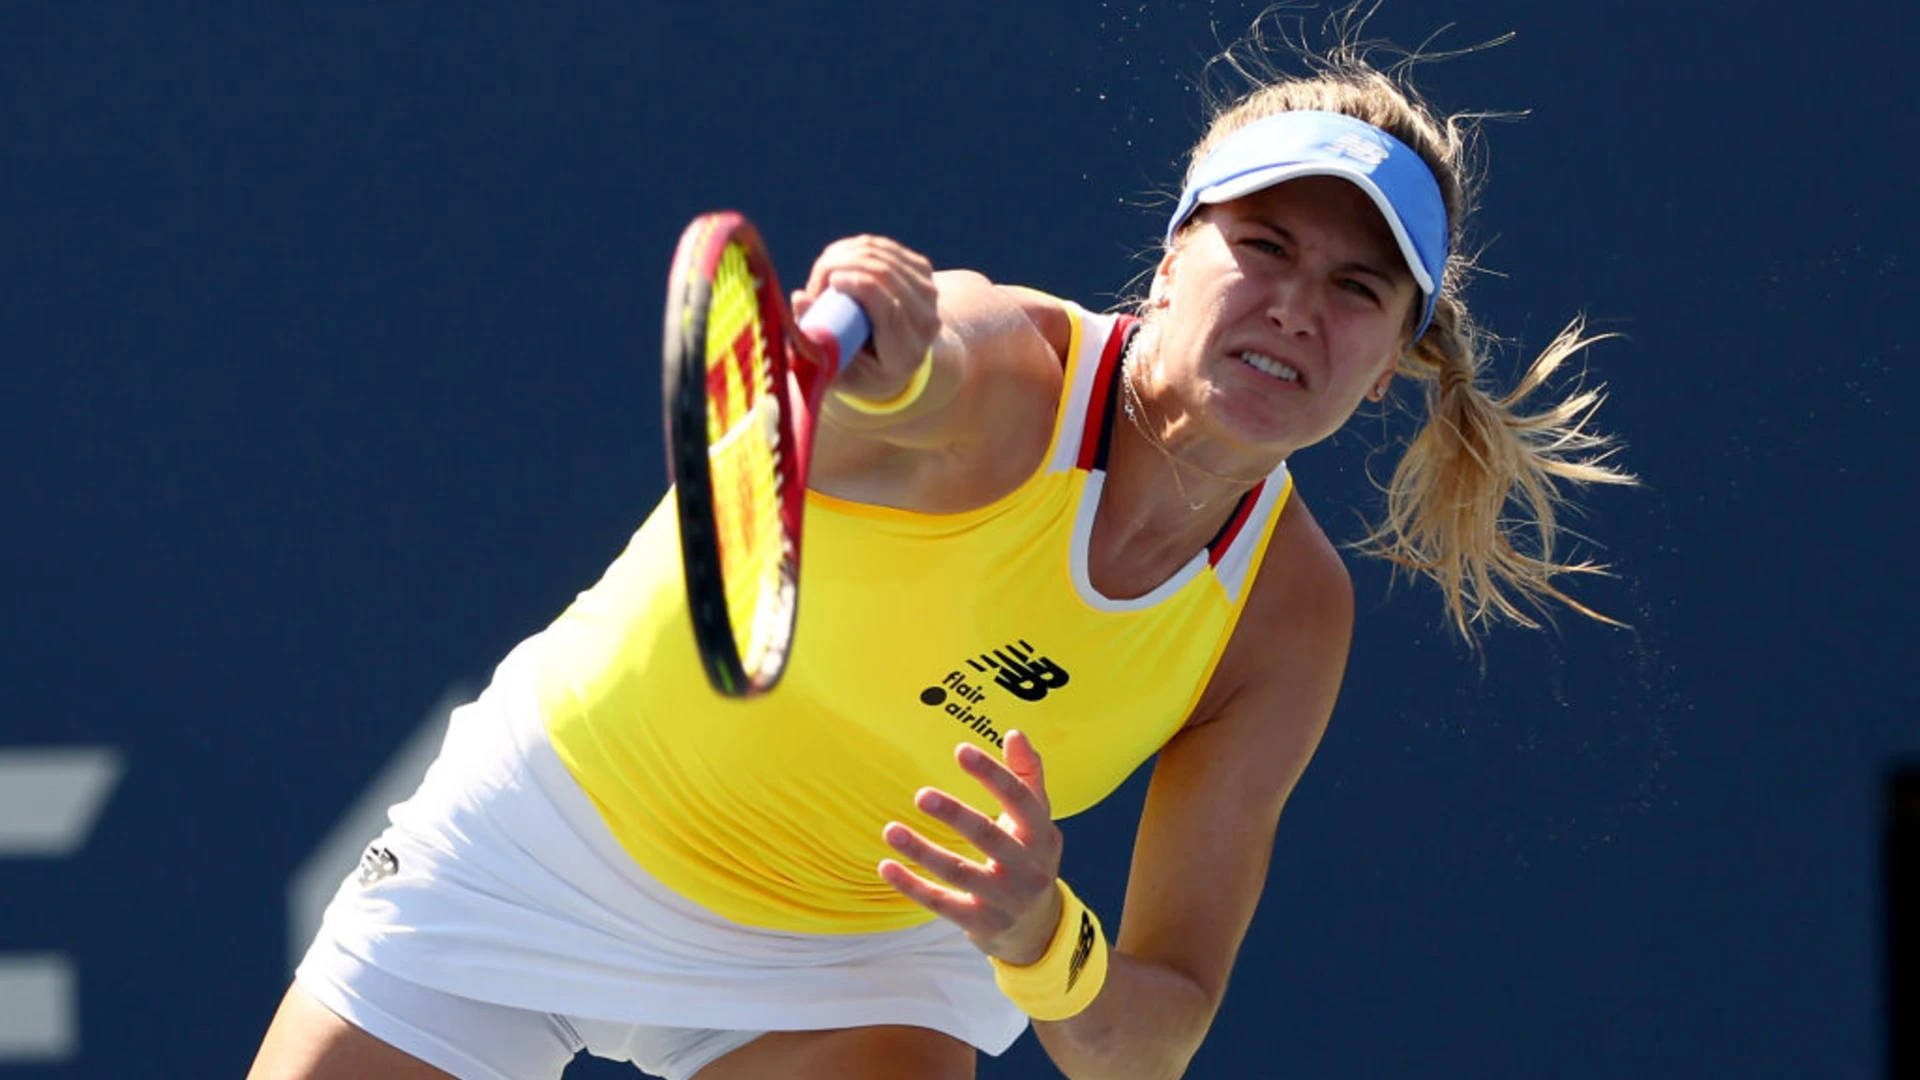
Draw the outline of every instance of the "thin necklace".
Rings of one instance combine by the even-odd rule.
[[[1145,406],[1133,379],[1132,364],[1132,342],[1130,341],[1120,360],[1124,412],[1138,431],[1168,460],[1179,495],[1193,513],[1204,509],[1210,504],[1205,500],[1195,502],[1185,488],[1181,475],[1181,469],[1188,469],[1213,480],[1239,486],[1249,486],[1265,478],[1264,474],[1250,479],[1217,473],[1189,461],[1176,454],[1144,419]]]

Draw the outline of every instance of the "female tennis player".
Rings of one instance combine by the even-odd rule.
[[[894,240],[858,236],[826,247],[795,307],[834,286],[871,314],[874,340],[835,383],[812,470],[800,638],[778,690],[750,701],[721,700],[707,686],[690,638],[672,502],[662,502],[600,581],[503,661],[479,701],[456,712],[442,754],[338,893],[260,1049],[251,1075],[266,1078],[555,1078],[581,1049],[672,1079],[966,1077],[1031,1025],[1062,1074],[1072,1077],[1178,1077],[1203,1041],[1260,895],[1279,814],[1328,725],[1347,659],[1353,608],[1350,580],[1284,464],[1405,377],[1424,383],[1428,418],[1398,466],[1371,550],[1432,576],[1461,631],[1561,595],[1551,546],[1557,482],[1615,482],[1584,395],[1523,416],[1518,400],[1584,344],[1576,325],[1552,344],[1512,395],[1491,397],[1478,373],[1484,354],[1460,294],[1464,133],[1355,56],[1337,56],[1313,77],[1273,81],[1223,110],[1195,149],[1147,298],[1136,313],[1106,313],[930,264]],[[1157,753],[1116,934],[1060,880],[1061,819],[1095,803]],[[1513,536],[1513,502],[1532,513],[1527,543]]]

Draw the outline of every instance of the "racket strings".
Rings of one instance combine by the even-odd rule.
[[[774,650],[784,650],[792,594],[788,540],[781,516],[782,471],[779,403],[759,300],[759,287],[744,249],[728,243],[715,270],[710,295],[706,344],[708,455],[721,568],[731,628],[741,662],[749,672],[763,669]]]

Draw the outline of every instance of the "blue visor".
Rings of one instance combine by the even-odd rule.
[[[1430,323],[1448,255],[1449,233],[1444,199],[1431,171],[1416,152],[1392,136],[1356,118],[1329,112],[1301,110],[1280,113],[1251,123],[1227,136],[1194,168],[1166,231],[1167,244],[1199,205],[1226,202],[1298,177],[1325,175],[1346,178],[1367,193],[1388,222],[1408,268],[1424,296],[1423,314],[1414,335],[1417,340]]]

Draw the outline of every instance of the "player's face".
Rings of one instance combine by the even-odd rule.
[[[1222,436],[1287,452],[1325,439],[1341,426],[1373,388],[1387,378],[1406,343],[1413,307],[1421,298],[1383,216],[1360,188],[1340,178],[1309,176],[1203,210],[1157,269],[1161,304],[1159,357],[1164,373],[1199,397],[1200,412]]]

